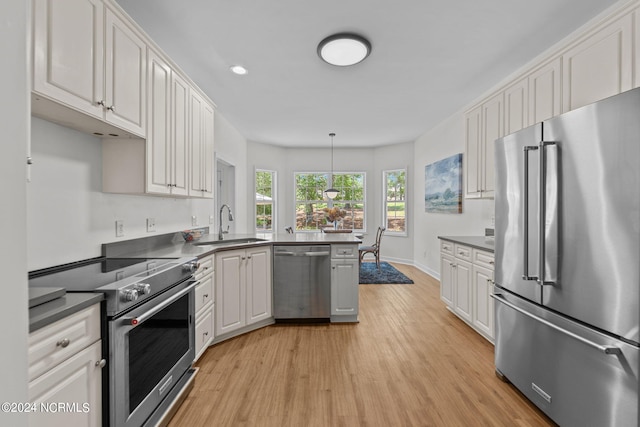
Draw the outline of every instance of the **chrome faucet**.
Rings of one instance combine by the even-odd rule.
[[[219,231],[218,238],[219,240],[223,240],[223,234],[229,233],[228,232],[229,226],[227,226],[227,230],[223,232],[222,221],[222,214],[225,207],[227,208],[228,212],[228,219],[229,221],[233,221],[233,215],[231,209],[227,204],[223,204],[220,209],[219,214]]]

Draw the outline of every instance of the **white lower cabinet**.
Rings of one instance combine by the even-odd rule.
[[[271,276],[271,249],[267,246],[261,246],[250,248],[216,252],[215,259],[216,265],[215,269],[216,281],[215,293],[216,298],[215,337],[234,332],[263,320],[268,320],[272,317]]]
[[[358,250],[357,245],[334,244],[331,249],[332,253],[331,266],[331,322],[356,322],[359,308],[359,269]]]
[[[199,283],[196,288],[195,293],[195,310],[196,314],[195,339],[195,359],[197,361],[214,339],[214,314],[215,304],[214,281],[215,277],[214,272],[214,256],[209,256],[199,260],[200,265],[194,276]]]
[[[448,306],[452,312],[466,322],[492,343],[494,338],[494,325],[493,300],[490,296],[493,292],[493,272],[494,257],[493,253],[446,241],[441,239],[441,268],[440,272],[441,292],[441,299]]]
[[[29,379],[28,390],[29,402],[38,409],[29,413],[29,426],[100,426],[102,422],[102,369],[104,365],[100,336],[100,305],[96,304],[90,307],[35,331],[29,335]]]

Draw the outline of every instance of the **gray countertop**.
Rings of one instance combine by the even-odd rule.
[[[105,299],[102,293],[75,293],[67,293],[62,296],[45,303],[33,307],[29,309],[29,331],[32,332],[79,311]]]
[[[219,251],[275,244],[282,245],[327,244],[358,244],[363,241],[351,233],[325,233],[263,234],[243,234],[225,235],[222,241],[218,240],[216,235],[208,234],[196,242],[183,242],[152,249],[145,250],[131,255],[142,256],[153,258],[205,257]],[[244,243],[232,242],[235,240],[252,238],[263,239],[262,241]]]
[[[494,241],[493,237],[481,236],[438,236],[439,239],[461,244],[494,253]]]
[[[180,241],[155,247],[146,248],[143,244],[128,256],[138,256],[150,258],[171,258],[194,257],[202,258],[213,254],[218,251],[276,244],[281,245],[328,244],[358,244],[362,241],[353,234],[347,233],[296,233],[294,234],[247,234],[225,235],[223,241],[219,241],[216,235],[208,234],[196,242],[186,242]],[[103,293],[85,293],[79,292],[66,293],[62,292],[58,297],[48,302],[44,302],[29,309],[29,328],[32,332],[100,301],[104,298]],[[34,300],[32,305],[44,300],[42,293],[31,291]],[[248,239],[263,239],[262,241],[250,242],[235,242],[231,240]]]

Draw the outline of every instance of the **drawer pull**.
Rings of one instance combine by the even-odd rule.
[[[106,361],[105,359],[101,359],[101,360],[95,362],[95,366],[100,368],[104,368],[105,367],[107,362]]]
[[[64,348],[65,348],[70,344],[70,340],[65,338],[57,342],[56,345],[57,346]]]

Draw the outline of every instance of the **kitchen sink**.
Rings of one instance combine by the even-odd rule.
[[[207,241],[199,242],[194,242],[191,244],[198,246],[213,246],[229,244],[245,244],[252,243],[268,241],[266,239],[254,238],[240,238],[224,240]]]

